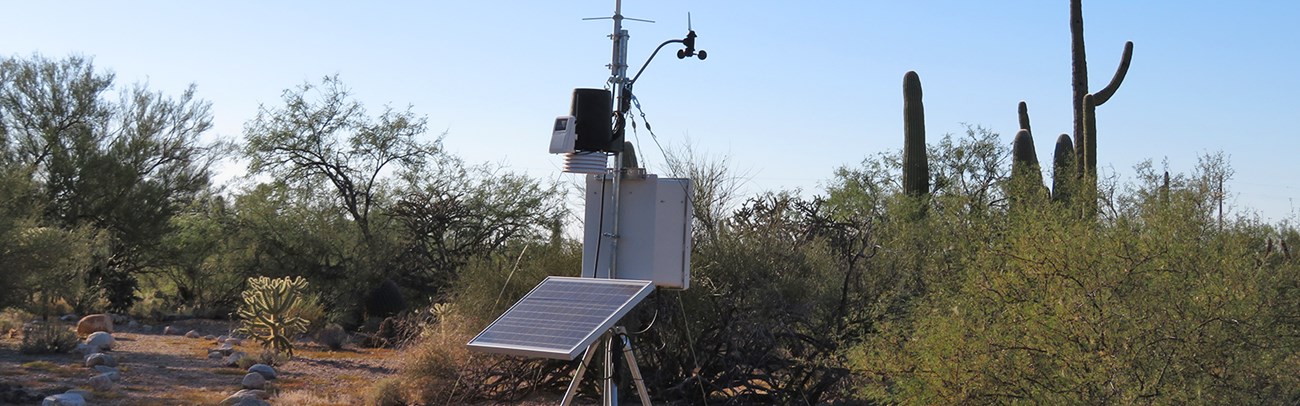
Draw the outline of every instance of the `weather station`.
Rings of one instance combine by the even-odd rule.
[[[643,405],[651,404],[628,333],[618,322],[656,289],[689,289],[692,208],[690,179],[661,178],[638,166],[632,143],[625,141],[625,131],[634,97],[631,89],[659,50],[671,44],[681,44],[677,59],[694,58],[707,59],[707,52],[695,49],[696,35],[689,23],[687,37],[662,42],[631,79],[627,75],[628,31],[621,26],[624,20],[654,23],[621,15],[621,0],[617,0],[612,17],[589,18],[584,20],[612,19],[613,54],[606,89],[575,88],[569,114],[555,118],[548,152],[564,156],[563,172],[586,174],[585,210],[581,277],[549,276],[467,343],[471,350],[520,356],[567,360],[581,359],[561,403],[570,405],[588,368],[597,354],[601,354],[601,396],[603,405],[619,404],[619,378],[624,365]],[[622,366],[617,359],[621,351]]]

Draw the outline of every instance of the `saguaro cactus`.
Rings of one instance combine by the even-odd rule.
[[[1032,130],[1030,126],[1030,121],[1027,109],[1027,103],[1024,101],[1020,101],[1018,105],[1018,110],[1019,128],[1030,132],[1032,136]]]
[[[904,144],[902,160],[903,170],[903,189],[906,194],[912,196],[921,196],[929,192],[929,174],[928,159],[926,153],[924,111],[922,100],[922,88],[918,74],[912,70],[905,74],[903,83],[904,103]]]
[[[1075,152],[1072,141],[1068,134],[1061,134],[1057,139],[1054,152],[1053,161],[1052,200],[1060,202],[1068,202],[1072,194],[1070,189],[1074,181],[1074,168]]]
[[[1039,171],[1039,162],[1037,158],[1035,149],[1030,131],[1026,129],[1022,129],[1017,132],[1013,142],[1012,154],[1013,158],[1012,169],[1013,176],[1031,176],[1037,178],[1037,184],[1041,186],[1042,182],[1041,174]]]
[[[1117,71],[1107,86],[1093,95],[1093,103],[1091,107],[1085,106],[1085,97],[1089,95],[1081,0],[1070,0],[1070,19],[1072,62],[1072,77],[1075,145],[1076,161],[1080,164],[1075,168],[1077,176],[1081,177],[1087,174],[1095,175],[1096,150],[1095,141],[1095,108],[1107,102],[1121,84],[1130,65],[1132,55],[1133,45],[1131,41],[1126,42]],[[1085,126],[1088,119],[1093,121],[1093,134],[1089,134]]]

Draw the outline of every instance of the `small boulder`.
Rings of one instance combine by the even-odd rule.
[[[222,364],[223,366],[232,367],[238,366],[239,360],[245,357],[245,353],[241,352],[234,352],[223,359]]]
[[[85,361],[85,366],[91,368],[98,366],[115,367],[117,366],[117,360],[111,355],[100,353],[95,353],[88,356]]]
[[[263,389],[267,380],[264,376],[259,373],[254,372],[250,372],[243,377],[241,384],[244,389]]]
[[[232,344],[226,343],[228,344],[223,344],[214,350],[219,352],[223,355],[229,355],[234,352],[234,348]]]
[[[88,401],[92,400],[92,396],[90,391],[85,390],[81,389],[70,389],[66,391],[65,390],[65,394],[70,394],[77,395],[81,396],[84,400]]]
[[[77,334],[80,336],[87,336],[97,332],[102,332],[113,333],[113,322],[110,316],[106,314],[94,314],[83,317],[77,324]]]
[[[214,342],[219,345],[225,343],[226,339],[230,337],[225,335],[221,335],[216,337]]]
[[[120,372],[115,368],[102,365],[98,365],[92,368],[103,375],[107,376],[113,381],[120,381]]]
[[[79,394],[73,393],[62,393],[45,397],[41,404],[44,406],[84,406],[87,404],[85,398]]]
[[[189,332],[185,333],[184,337],[194,339],[200,338],[200,334],[195,330],[190,330]]]
[[[207,335],[202,337],[204,340],[208,340],[211,341],[216,339],[216,336],[212,335]]]
[[[73,322],[78,320],[78,316],[75,314],[69,313],[71,314],[66,314],[59,318],[63,321],[66,322]]]
[[[141,324],[135,320],[131,320],[127,322],[127,327],[133,329],[137,329],[141,327]]]
[[[235,345],[242,345],[242,339],[238,338],[230,337],[232,338],[228,338],[224,341],[226,344]]]
[[[264,390],[256,389],[242,389],[231,396],[242,397],[254,397],[265,400],[270,398],[270,394]]]
[[[113,379],[105,374],[101,374],[90,378],[89,383],[92,389],[99,392],[111,391],[114,387]]]
[[[110,333],[100,331],[90,334],[85,341],[88,353],[107,351],[111,350],[115,342],[115,340]]]
[[[223,353],[214,350],[209,352],[207,358],[212,359],[219,359],[223,357]]]
[[[263,376],[267,380],[273,380],[277,379],[276,375],[276,371],[271,366],[264,364],[256,364],[249,367],[248,372],[253,373],[257,373]]]
[[[180,334],[179,330],[171,326],[165,326],[163,330],[163,334],[166,335],[175,335]]]

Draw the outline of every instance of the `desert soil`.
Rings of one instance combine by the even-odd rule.
[[[90,405],[182,405],[215,404],[240,389],[240,382],[246,371],[233,367],[220,366],[220,359],[208,359],[208,350],[217,347],[212,340],[186,338],[178,335],[161,335],[162,326],[155,326],[152,332],[120,328],[113,334],[117,342],[110,354],[118,359],[122,378],[112,391],[91,393]],[[330,351],[314,343],[300,342],[296,358],[276,368],[280,379],[272,381],[273,404],[348,405],[363,403],[373,382],[396,373],[400,358],[394,350],[345,347],[339,351]],[[85,367],[80,354],[38,355],[21,354],[17,351],[18,339],[3,336],[0,340],[0,385],[11,389],[20,385],[27,393],[52,394],[75,388],[89,390],[89,379],[94,371]],[[230,334],[231,324],[227,322],[204,320],[185,320],[170,324],[184,332],[195,330],[202,336]],[[261,350],[257,343],[246,341],[235,350],[256,355]]]

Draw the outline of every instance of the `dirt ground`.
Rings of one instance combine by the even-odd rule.
[[[217,347],[212,340],[186,338],[179,335],[161,335],[162,326],[155,326],[152,332],[120,328],[113,334],[117,342],[111,353],[118,361],[122,378],[111,392],[92,392],[88,403],[94,405],[177,405],[216,404],[239,389],[245,370],[220,365],[221,360],[207,358],[208,350]],[[400,356],[392,350],[345,347],[342,351],[329,351],[319,345],[301,342],[293,360],[276,368],[280,378],[271,382],[272,404],[315,405],[350,405],[363,403],[373,382],[396,373]],[[17,352],[18,339],[0,337],[0,390],[20,387],[28,393],[47,395],[75,388],[89,390],[89,379],[95,372],[84,366],[81,355],[75,353],[55,355],[28,355]],[[197,330],[201,336],[230,334],[229,322],[205,320],[185,320],[170,324],[183,332]],[[252,355],[261,351],[258,344],[247,340],[235,349]]]

